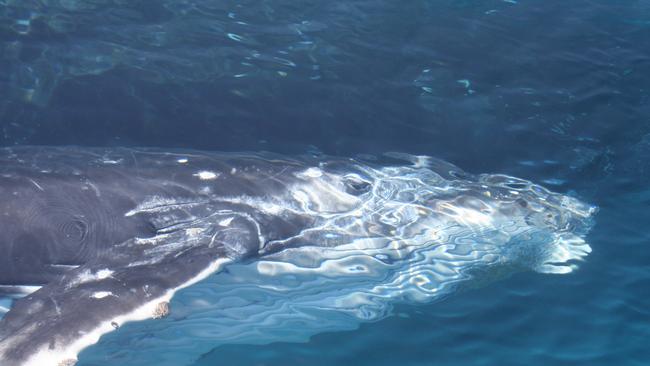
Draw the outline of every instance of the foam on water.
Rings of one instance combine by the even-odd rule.
[[[311,216],[317,224],[292,237],[265,243],[259,259],[229,265],[200,283],[181,291],[171,302],[169,316],[159,320],[126,324],[80,355],[80,365],[122,361],[132,365],[185,365],[216,346],[235,343],[261,344],[279,341],[304,341],[314,334],[355,328],[362,322],[378,320],[390,315],[395,303],[428,303],[459,290],[478,286],[525,269],[546,273],[570,273],[592,249],[582,238],[589,229],[596,209],[571,197],[551,192],[528,181],[502,175],[470,176],[462,172],[422,166],[421,162],[413,165],[375,169],[359,165],[337,169],[330,166],[312,167],[296,175],[299,181],[287,187],[286,197],[260,198],[241,197],[227,198],[278,215],[288,212]]]

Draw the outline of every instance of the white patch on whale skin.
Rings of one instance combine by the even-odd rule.
[[[66,360],[76,360],[80,352],[85,348],[98,342],[101,336],[114,330],[113,324],[121,325],[128,322],[145,320],[153,318],[161,302],[169,302],[177,291],[190,286],[198,282],[203,280],[213,273],[217,271],[231,260],[222,258],[213,262],[198,274],[178,287],[169,290],[162,296],[154,299],[142,305],[129,313],[121,315],[103,322],[93,330],[83,335],[72,343],[68,345],[63,349],[52,350],[47,345],[43,346],[32,355],[22,366],[34,366],[55,365]]]
[[[68,286],[73,287],[85,283],[97,281],[105,279],[111,277],[114,272],[109,269],[101,269],[93,273],[91,270],[86,270],[78,274],[77,278],[71,282]]]
[[[203,170],[205,171],[200,171],[192,175],[196,177],[197,177],[201,180],[213,180],[217,178],[219,174],[211,171],[207,171]]]
[[[102,299],[109,296],[115,296],[112,292],[108,291],[99,291],[92,294],[91,297],[97,299]]]
[[[107,269],[104,269],[100,270],[95,273],[97,281],[98,280],[100,280],[105,279],[109,277],[111,277],[114,272],[111,270]]]
[[[185,201],[173,198],[157,196],[155,195],[149,197],[139,204],[133,209],[125,213],[124,216],[127,217],[142,213],[159,213],[171,211],[176,209],[192,207],[206,203],[207,202],[202,200],[190,201]]]
[[[309,168],[295,175],[301,178],[318,178],[322,176],[323,174],[322,170],[318,168],[312,167]]]
[[[140,238],[139,237],[134,239],[134,242],[139,245],[155,245],[157,244],[166,238],[171,234],[166,233],[162,233],[152,237]]]
[[[203,228],[196,227],[193,227],[185,229],[185,233],[190,237],[194,237],[199,235],[200,234],[206,230]]]
[[[225,219],[224,219],[218,222],[220,223],[217,223],[221,226],[226,227],[228,227],[231,223],[234,218],[235,217],[230,217]]]

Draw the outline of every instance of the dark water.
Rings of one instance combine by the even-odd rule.
[[[450,161],[471,172],[500,172],[527,178],[601,207],[588,240],[594,250],[577,272],[562,276],[526,273],[428,305],[398,307],[393,317],[350,331],[318,334],[307,343],[280,342],[269,345],[224,345],[202,356],[194,365],[358,364],[363,365],[644,365],[650,364],[650,255],[647,225],[650,217],[650,1],[468,1],[230,1],[184,0],[137,1],[103,0],[0,0],[0,145],[22,144],[180,147],[213,150],[265,150],[290,154],[315,153],[349,156],[396,151],[436,156]]]

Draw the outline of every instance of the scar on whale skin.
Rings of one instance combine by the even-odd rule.
[[[165,317],[169,315],[170,309],[169,303],[168,301],[164,301],[159,303],[158,303],[154,311],[153,315],[153,319],[160,319]]]

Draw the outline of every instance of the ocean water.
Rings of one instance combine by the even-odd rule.
[[[393,151],[444,158],[471,173],[502,173],[523,178],[600,207],[586,239],[592,250],[575,272],[561,275],[524,271],[425,301],[395,301],[384,315],[365,321],[314,312],[312,322],[278,323],[249,304],[212,322],[197,321],[191,330],[175,327],[172,320],[126,324],[80,354],[79,365],[140,364],[156,358],[144,345],[165,341],[181,365],[613,365],[650,365],[650,257],[648,228],[650,197],[650,1],[523,0],[513,1],[336,1],[88,0],[0,0],[0,145],[148,146],[227,151],[268,151],[290,155],[326,155],[381,159],[381,153]],[[202,297],[229,294],[260,297],[256,304],[303,304],[310,293],[269,294],[237,284],[237,278],[256,279],[244,264],[181,293],[171,307],[180,311]],[[195,331],[213,336],[214,345],[187,353]],[[225,321],[240,316],[240,323]]]

